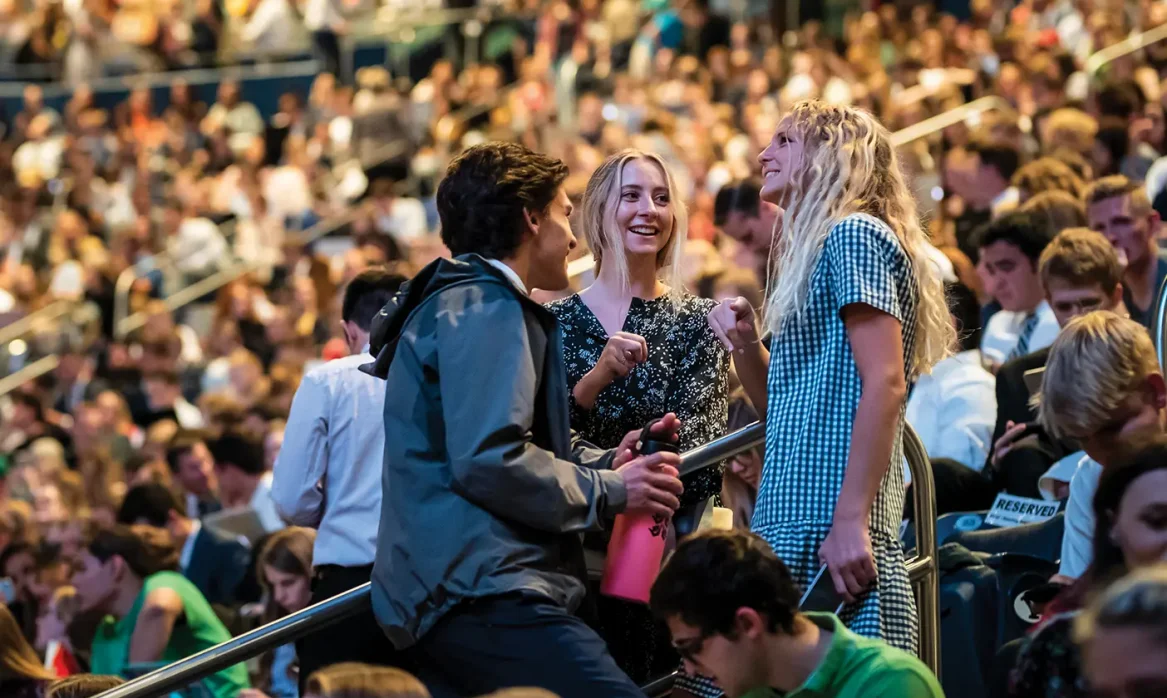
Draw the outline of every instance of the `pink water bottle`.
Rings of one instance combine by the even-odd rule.
[[[668,528],[667,517],[640,511],[629,511],[616,517],[608,548],[600,590],[604,595],[647,604],[651,587],[659,572],[665,547]],[[677,453],[678,449],[673,443],[651,439],[649,431],[655,420],[642,430],[640,454],[645,455],[664,451]]]

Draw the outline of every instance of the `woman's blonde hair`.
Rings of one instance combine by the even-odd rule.
[[[673,226],[668,241],[658,254],[656,262],[658,279],[668,287],[670,296],[678,302],[684,288],[682,277],[683,248],[688,235],[688,214],[683,197],[669,168],[659,155],[628,148],[609,157],[594,171],[587,184],[581,206],[583,232],[590,250],[596,261],[595,270],[597,275],[605,262],[614,266],[623,291],[628,293],[630,286],[627,261],[621,235],[616,222],[616,213],[620,200],[625,165],[636,160],[646,160],[655,164],[662,172],[667,184],[673,215]]]
[[[47,681],[56,677],[43,667],[37,654],[25,638],[15,618],[5,605],[0,604],[0,682],[15,680],[42,680]]]
[[[416,677],[400,669],[389,667],[375,666],[352,662],[346,662],[333,665],[315,672],[308,679],[304,695],[316,698],[431,698],[430,693]]]
[[[780,232],[776,229],[770,259],[771,271],[764,316],[767,329],[778,334],[785,318],[803,313],[807,305],[810,279],[831,229],[851,214],[866,213],[887,223],[909,256],[918,288],[914,347],[908,362],[910,379],[925,373],[949,352],[955,340],[942,283],[927,255],[927,236],[919,221],[915,201],[907,184],[889,132],[868,111],[809,100],[796,103],[788,116],[790,127],[803,145],[803,166],[798,176],[793,176],[786,197]]]

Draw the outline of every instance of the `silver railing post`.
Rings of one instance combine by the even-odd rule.
[[[914,517],[916,532],[916,554],[906,562],[916,598],[919,618],[919,657],[939,678],[940,672],[939,580],[935,525],[936,517],[936,501],[932,469],[924,445],[912,427],[905,422],[903,442],[904,453],[912,475],[912,486]]]
[[[1167,365],[1167,337],[1164,336],[1167,331],[1167,279],[1160,288],[1156,300],[1154,322],[1152,333],[1152,338],[1154,343],[1159,364],[1161,369]]]

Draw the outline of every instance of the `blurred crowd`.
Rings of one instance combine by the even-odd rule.
[[[87,310],[61,326],[36,328],[22,354],[8,347],[8,373],[30,358],[57,356],[55,369],[8,392],[0,426],[0,578],[19,629],[40,652],[65,642],[83,666],[91,661],[99,622],[80,610],[109,610],[110,599],[84,598],[109,557],[130,558],[139,581],[162,571],[189,572],[214,639],[303,607],[308,596],[279,595],[281,575],[309,579],[312,531],[283,527],[266,494],[292,398],[306,369],[349,353],[339,324],[343,288],[364,269],[385,266],[405,278],[442,253],[433,194],[447,162],[465,147],[487,140],[513,140],[567,162],[573,201],[604,158],[629,146],[660,155],[676,177],[690,216],[683,275],[692,293],[711,298],[746,296],[759,308],[778,210],[758,202],[758,154],[769,143],[784,112],[808,97],[865,107],[896,132],[983,97],[998,97],[1001,105],[900,144],[944,276],[969,299],[966,329],[1012,340],[968,345],[981,350],[971,450],[944,455],[977,474],[993,459],[1007,426],[996,410],[994,373],[1010,360],[1050,345],[1059,328],[1018,348],[1026,319],[1047,302],[1039,275],[1041,254],[1059,231],[1090,225],[1116,249],[1131,318],[1149,325],[1148,287],[1166,263],[1137,245],[1160,240],[1158,216],[1167,215],[1167,41],[1090,70],[1087,59],[1100,49],[1167,22],[1167,5],[1146,0],[977,0],[931,4],[826,2],[782,33],[765,3],[732,4],[706,0],[552,0],[534,16],[494,26],[491,61],[435,60],[415,84],[380,67],[361,70],[349,80],[322,71],[306,94],[284,93],[274,114],[261,113],[237,82],[225,78],[207,103],[177,80],[158,109],[159,92],[136,86],[118,107],[105,110],[84,82],[99,76],[212,65],[232,19],[247,43],[275,52],[301,30],[319,53],[346,30],[341,6],[273,0],[174,4],[0,0],[0,56],[18,65],[54,65],[78,88],[60,109],[47,104],[41,86],[26,85],[20,112],[0,115],[0,316],[11,322],[63,299]],[[1038,482],[1073,449],[1047,453],[1018,485],[997,487],[1034,497],[1065,498],[1079,461]],[[285,676],[292,658],[278,652],[223,685],[263,687],[271,696],[296,695]],[[726,500],[747,522],[761,467],[756,454],[745,454],[727,471]],[[1119,196],[1133,201],[1135,223],[1086,214],[1088,206]],[[166,302],[175,292],[220,274],[229,280],[177,309]],[[1030,275],[1020,280],[984,252],[1003,240]],[[203,563],[192,564],[200,529],[209,516],[216,529]],[[923,435],[931,450],[949,440],[938,423]],[[1145,225],[1154,211],[1134,244],[1114,225]]]

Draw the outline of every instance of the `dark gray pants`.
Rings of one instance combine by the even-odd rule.
[[[563,698],[644,698],[644,694],[617,666],[600,637],[582,621],[548,600],[536,596],[509,594],[475,600],[461,605],[446,615],[409,651],[410,663],[435,698],[456,698],[476,696],[510,687],[536,687],[548,690]]]

